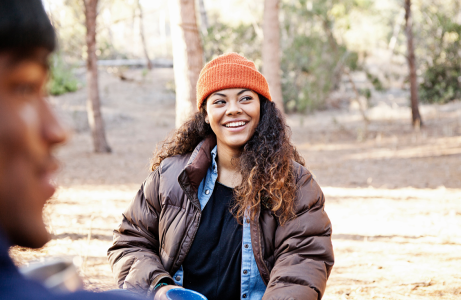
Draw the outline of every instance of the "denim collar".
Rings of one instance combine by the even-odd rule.
[[[211,152],[212,160],[212,164],[211,166],[213,171],[217,173],[218,173],[216,158],[217,156],[217,145],[216,145]]]

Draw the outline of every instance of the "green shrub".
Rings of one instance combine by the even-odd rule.
[[[326,99],[332,90],[336,89],[340,82],[342,68],[347,67],[351,70],[359,69],[357,53],[349,50],[343,45],[339,44],[332,32],[334,20],[330,13],[333,3],[323,1],[312,1],[308,10],[306,1],[285,1],[281,7],[282,20],[281,25],[281,41],[282,53],[281,68],[283,73],[282,78],[282,91],[288,112],[299,112],[312,111],[323,107]]]
[[[421,101],[429,103],[445,103],[457,99],[461,99],[461,25],[455,20],[459,10],[459,3],[447,3],[447,9],[430,7],[424,9],[425,15],[422,26],[424,25],[429,36],[422,41],[429,43],[426,48],[427,48],[426,58],[422,65],[423,72],[422,77],[423,81],[420,85],[420,95]]]
[[[73,92],[77,90],[80,86],[79,82],[75,76],[72,72],[72,68],[67,65],[63,60],[61,55],[57,54],[54,54],[51,59],[50,70],[50,76],[49,81],[47,86],[49,94],[54,95],[60,95],[69,92]]]
[[[444,103],[461,98],[461,65],[460,67],[461,61],[458,61],[458,66],[451,62],[448,62],[432,66],[427,69],[424,75],[424,81],[420,87],[420,97],[423,102],[432,103]]]
[[[382,82],[381,81],[378,77],[368,72],[366,72],[367,79],[371,82],[376,91],[381,91],[385,90],[385,89]]]

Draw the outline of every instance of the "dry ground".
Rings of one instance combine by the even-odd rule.
[[[292,115],[287,118],[293,132],[293,140],[323,189],[327,199],[326,209],[333,223],[336,263],[330,278],[324,299],[461,299],[461,102],[440,106],[422,106],[422,113],[426,126],[420,132],[413,132],[409,126],[410,111],[405,105],[406,94],[399,90],[376,96],[368,113],[372,121],[366,132],[357,110],[329,110],[306,116]],[[46,221],[53,238],[44,248],[34,251],[16,247],[10,251],[18,266],[46,256],[73,257],[80,268],[88,289],[99,291],[115,288],[105,251],[111,245],[112,231],[121,219],[121,214],[148,173],[149,158],[156,144],[174,129],[174,95],[165,88],[173,79],[172,69],[157,69],[143,77],[141,70],[128,70],[125,75],[132,81],[121,81],[106,71],[101,70],[101,93],[109,141],[113,149],[113,154],[93,154],[85,112],[85,89],[50,100],[74,133],[72,139],[57,153],[64,163],[57,180],[60,188],[45,208]]]

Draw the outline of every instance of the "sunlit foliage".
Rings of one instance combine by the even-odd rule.
[[[422,74],[423,81],[420,86],[421,99],[426,102],[435,103],[444,103],[452,100],[461,98],[461,13],[460,11],[461,5],[459,1],[448,1],[438,2],[437,1],[430,3],[423,3],[420,10],[422,14],[421,22],[419,27],[424,30],[420,30],[417,42],[421,49],[420,54]]]
[[[49,94],[54,95],[60,95],[68,92],[72,92],[76,91],[79,87],[79,82],[73,73],[69,65],[64,62],[61,54],[57,53],[52,56],[50,66],[50,78],[47,86]]]

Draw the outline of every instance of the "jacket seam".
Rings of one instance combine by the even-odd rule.
[[[145,245],[145,243],[128,241],[117,241],[117,246],[122,245],[126,245],[130,246],[131,250],[133,247],[132,248],[133,244],[135,246],[141,248],[140,250],[128,252],[128,253],[123,252],[123,255],[119,258],[123,258],[126,254],[139,252],[144,251],[148,251],[152,250],[153,253],[156,254],[153,250],[155,249],[151,248],[147,248]],[[117,250],[113,250],[110,252],[113,252],[121,249],[115,249]],[[118,258],[117,262],[119,260]]]
[[[164,254],[168,257],[172,259],[174,259],[174,257],[168,255],[166,251],[162,248],[160,250],[161,254]]]
[[[178,254],[174,259],[172,266],[175,267],[179,259],[181,253],[180,252],[182,251],[178,251]],[[188,234],[194,224],[194,222],[191,222],[186,232]],[[183,249],[183,245],[186,239],[186,235],[181,242],[179,249]],[[191,239],[191,245],[192,243],[198,230],[198,226],[196,226],[197,229],[193,235]],[[199,215],[198,218],[199,219],[198,222],[200,222],[201,214],[202,213],[196,213],[195,216]],[[189,251],[191,246],[190,244],[188,251],[184,251],[184,257],[186,256]]]

